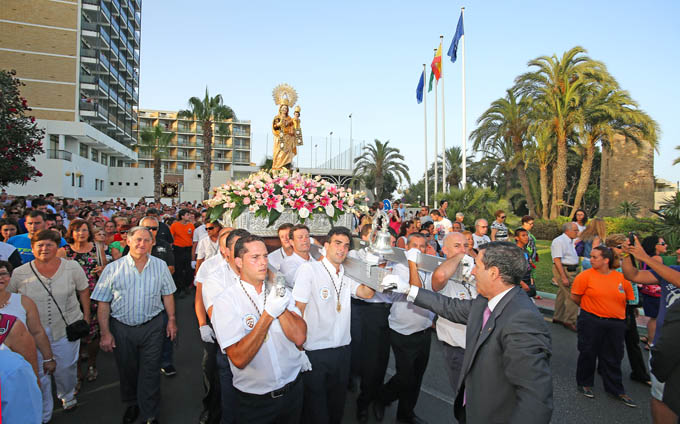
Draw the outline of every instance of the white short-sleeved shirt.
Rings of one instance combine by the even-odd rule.
[[[295,279],[295,285],[292,292],[294,300],[307,304],[303,316],[307,324],[307,338],[304,346],[305,350],[315,350],[339,347],[347,345],[351,342],[350,332],[351,298],[350,294],[356,295],[358,284],[353,280],[345,277],[342,265],[338,274],[330,262],[325,258],[321,261],[301,264],[297,271]],[[339,301],[341,309],[337,312],[338,298],[337,290],[340,291]]]
[[[220,253],[206,260],[199,269],[195,278],[195,283],[202,283],[202,297],[206,311],[212,306],[216,297],[226,288],[230,285],[236,283],[240,280],[238,276],[232,270],[228,262],[223,258]]]
[[[213,256],[219,252],[219,245],[218,240],[212,241],[210,237],[205,237],[199,240],[196,250],[196,259],[207,259]]]
[[[280,271],[284,276],[286,280],[286,284],[288,288],[292,289],[294,287],[295,279],[295,275],[298,268],[302,263],[309,262],[315,262],[315,260],[310,254],[309,260],[306,260],[299,255],[294,251],[293,254],[289,256],[284,259],[280,266]]]
[[[553,259],[560,258],[563,265],[576,265],[579,263],[579,259],[575,249],[573,240],[563,233],[563,234],[555,238],[551,244],[551,255]]]
[[[192,241],[196,243],[203,239],[203,238],[208,237],[208,232],[207,232],[205,224],[203,224],[198,227],[194,229],[194,232],[192,237]]]
[[[429,328],[432,324],[435,314],[428,310],[417,306],[413,302],[408,302],[405,294],[394,294],[393,301],[388,319],[390,328],[395,331],[403,335],[409,335]],[[398,263],[393,265],[393,274],[408,283],[410,275],[408,266]],[[425,289],[432,290],[431,273],[419,271],[419,277]]]
[[[275,319],[269,327],[267,337],[251,361],[242,370],[236,367],[229,361],[233,376],[233,386],[243,392],[253,394],[263,394],[276,390],[293,381],[309,361],[304,352],[299,350],[285,335],[278,319]],[[223,351],[243,338],[254,328],[264,310],[265,286],[259,295],[251,284],[239,280],[239,284],[233,284],[228,287],[214,300],[212,322],[220,348]],[[291,296],[288,310],[300,314]],[[274,295],[275,291],[271,291],[266,297]]]
[[[466,325],[455,323],[441,317],[439,317],[436,324],[436,328],[438,339],[454,347],[466,348]],[[466,283],[458,270],[451,280],[449,280],[443,289],[439,293],[451,298],[466,299],[473,299],[477,297],[477,291],[475,282],[472,276]],[[462,259],[473,266],[475,260],[471,257],[467,255]]]
[[[490,238],[486,235],[480,236],[475,233],[472,234],[474,244],[473,246],[476,250],[481,245],[491,242]]]
[[[353,294],[352,297],[356,298],[367,303],[392,303],[392,297],[391,293],[381,293],[376,291],[373,297],[367,299],[359,298]],[[360,260],[365,262],[366,254],[366,248],[358,250],[352,250],[348,253],[348,257]],[[350,279],[359,285],[363,283],[354,280],[349,277],[345,277]]]
[[[452,227],[452,223],[449,219],[445,217],[438,221],[434,221],[434,225],[435,231],[440,232],[440,231],[447,232],[451,231]]]
[[[288,256],[282,247],[268,254],[268,264],[277,271],[281,271],[281,266],[283,262]]]

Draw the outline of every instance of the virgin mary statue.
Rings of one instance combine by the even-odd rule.
[[[275,102],[279,107],[278,115],[273,118],[272,129],[274,140],[274,144],[272,170],[280,170],[286,168],[290,168],[293,160],[297,153],[297,146],[302,144],[302,140],[299,119],[299,106],[296,110],[296,118],[294,119],[289,116],[289,111],[290,107],[294,106],[297,100],[297,93],[292,87],[286,84],[282,84],[273,89],[273,97]]]

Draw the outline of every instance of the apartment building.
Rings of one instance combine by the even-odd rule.
[[[8,192],[19,194],[52,192],[59,196],[76,197],[107,197],[111,188],[110,173],[113,168],[132,167],[138,157],[133,148],[136,139],[133,130],[137,123],[136,110],[139,99],[138,91],[141,31],[141,0],[2,0],[0,11],[0,66],[4,69],[15,69],[19,78],[26,84],[22,89],[22,94],[27,100],[38,123],[47,132],[43,143],[46,153],[36,158],[37,166],[45,175],[37,181],[21,186],[8,186]]]

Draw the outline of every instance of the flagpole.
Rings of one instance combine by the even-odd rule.
[[[429,206],[429,195],[428,172],[428,168],[427,137],[427,108],[425,84],[426,78],[426,64],[423,64],[424,69],[423,74],[423,93],[424,115],[424,141],[425,175],[425,205]]]
[[[465,37],[464,33],[461,37],[462,47],[461,54],[462,52],[462,188],[464,189],[466,186],[466,144],[467,140],[466,127],[466,102],[465,79]],[[464,18],[464,12],[465,8],[461,6],[461,17]]]
[[[435,119],[434,124],[434,151],[435,155],[434,160],[434,184],[433,207],[436,208],[436,195],[438,191],[438,152],[438,126],[437,97],[438,79],[435,78],[435,96],[434,103],[435,101],[434,110],[434,115]],[[435,54],[436,56],[437,49],[435,49]]]
[[[443,59],[442,61],[442,67],[441,78],[442,82],[441,93],[442,123],[442,153],[443,151],[442,160],[442,189],[443,193],[446,193],[446,162],[445,123],[445,111],[444,90],[443,67]],[[440,37],[440,45],[443,45],[443,34]]]

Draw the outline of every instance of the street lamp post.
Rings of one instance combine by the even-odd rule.
[[[330,131],[329,135],[330,139],[330,145],[329,164],[329,168],[332,169],[332,160],[333,162],[332,153],[332,139],[333,131]]]
[[[353,124],[352,117],[352,113],[349,114],[350,126],[350,151],[349,159],[350,161],[349,166],[351,169],[353,162],[353,147],[352,128],[352,122]]]
[[[317,150],[318,144],[314,144],[314,168],[317,168],[318,166],[318,152]]]

